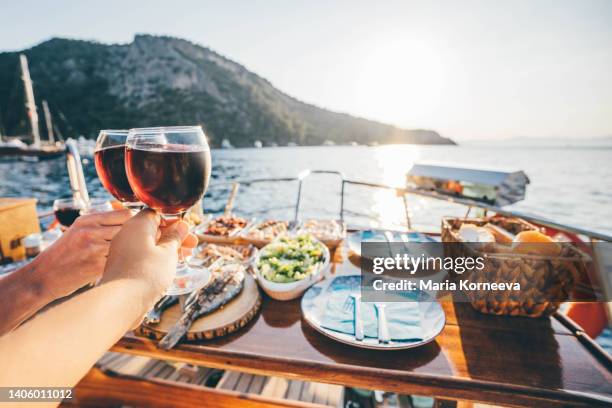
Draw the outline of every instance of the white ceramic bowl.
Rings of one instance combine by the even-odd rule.
[[[314,241],[319,243],[323,249],[324,259],[320,264],[316,272],[301,280],[287,283],[279,283],[270,281],[265,278],[257,266],[260,258],[261,253],[265,251],[265,245],[257,254],[253,263],[253,269],[257,277],[257,281],[262,289],[273,299],[284,301],[291,300],[300,297],[308,288],[324,278],[330,265],[330,252],[326,245],[315,239]]]

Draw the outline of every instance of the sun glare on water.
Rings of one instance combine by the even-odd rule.
[[[386,146],[377,147],[374,157],[378,171],[377,177],[381,183],[387,185],[403,187],[405,184],[405,177],[407,172],[420,157],[421,153],[419,147],[415,145],[388,145]],[[373,192],[373,204],[371,209],[378,219],[379,223],[381,227],[399,227],[405,224],[405,214],[403,200],[396,195],[395,191],[383,189],[375,189]]]

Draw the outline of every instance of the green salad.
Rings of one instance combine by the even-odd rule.
[[[288,283],[301,280],[316,272],[319,265],[324,261],[325,255],[323,244],[315,240],[313,236],[309,234],[303,234],[293,237],[284,236],[276,240],[262,249],[257,265],[263,277],[270,281],[278,283]]]

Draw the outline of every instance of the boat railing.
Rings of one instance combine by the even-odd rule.
[[[233,180],[215,183],[215,188],[227,187],[237,183],[241,185],[249,185],[261,183],[288,182],[297,182],[297,188],[295,202],[293,206],[294,221],[299,221],[303,192],[303,184],[312,175],[329,175],[336,176],[339,180],[339,188],[340,202],[338,215],[340,220],[345,220],[345,207],[346,185],[383,189],[393,191],[403,200],[406,225],[408,229],[412,229],[408,196],[414,195],[461,205],[467,207],[466,218],[473,209],[481,209],[485,214],[490,211],[507,216],[518,217],[542,226],[551,228],[558,231],[585,236],[592,241],[603,241],[612,242],[612,236],[578,227],[560,223],[542,217],[513,210],[506,209],[493,205],[460,197],[445,195],[438,192],[404,186],[396,186],[347,178],[342,172],[334,170],[306,169],[294,176],[286,177],[273,177]],[[77,145],[72,141],[67,141],[66,146],[67,164],[70,177],[71,189],[74,196],[79,197],[87,201],[89,199],[86,186]]]
[[[294,207],[294,221],[299,221],[302,199],[304,182],[312,175],[333,175],[339,179],[339,192],[340,196],[339,219],[344,221],[346,185],[349,185],[383,189],[395,191],[396,195],[403,200],[407,228],[411,230],[411,221],[409,204],[407,199],[410,194],[443,201],[453,204],[458,204],[467,207],[466,218],[473,209],[481,209],[485,214],[489,211],[502,215],[521,218],[539,225],[563,232],[585,236],[592,241],[603,241],[612,242],[612,236],[578,227],[560,223],[542,217],[513,210],[506,209],[493,205],[461,197],[455,197],[431,191],[404,186],[395,186],[347,178],[342,172],[333,170],[315,170],[307,169],[300,172],[295,177],[275,177],[238,180],[216,183],[216,187],[229,186],[236,183],[243,185],[248,185],[260,183],[281,182],[297,182],[297,189]]]

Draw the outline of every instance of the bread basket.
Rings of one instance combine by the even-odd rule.
[[[459,279],[465,279],[470,283],[520,283],[520,290],[491,291],[485,290],[468,290],[464,292],[474,308],[483,313],[501,315],[537,317],[550,315],[556,311],[561,303],[569,298],[580,272],[585,266],[585,262],[588,258],[569,243],[561,243],[561,251],[558,256],[536,255],[528,255],[509,252],[508,247],[493,243],[477,246],[465,242],[457,232],[464,222],[480,226],[490,223],[515,234],[529,230],[539,230],[536,226],[518,218],[495,216],[491,217],[469,219],[445,217],[442,220],[442,238],[445,256],[456,257],[484,257],[484,268],[480,270],[473,270],[462,275],[455,275]]]

